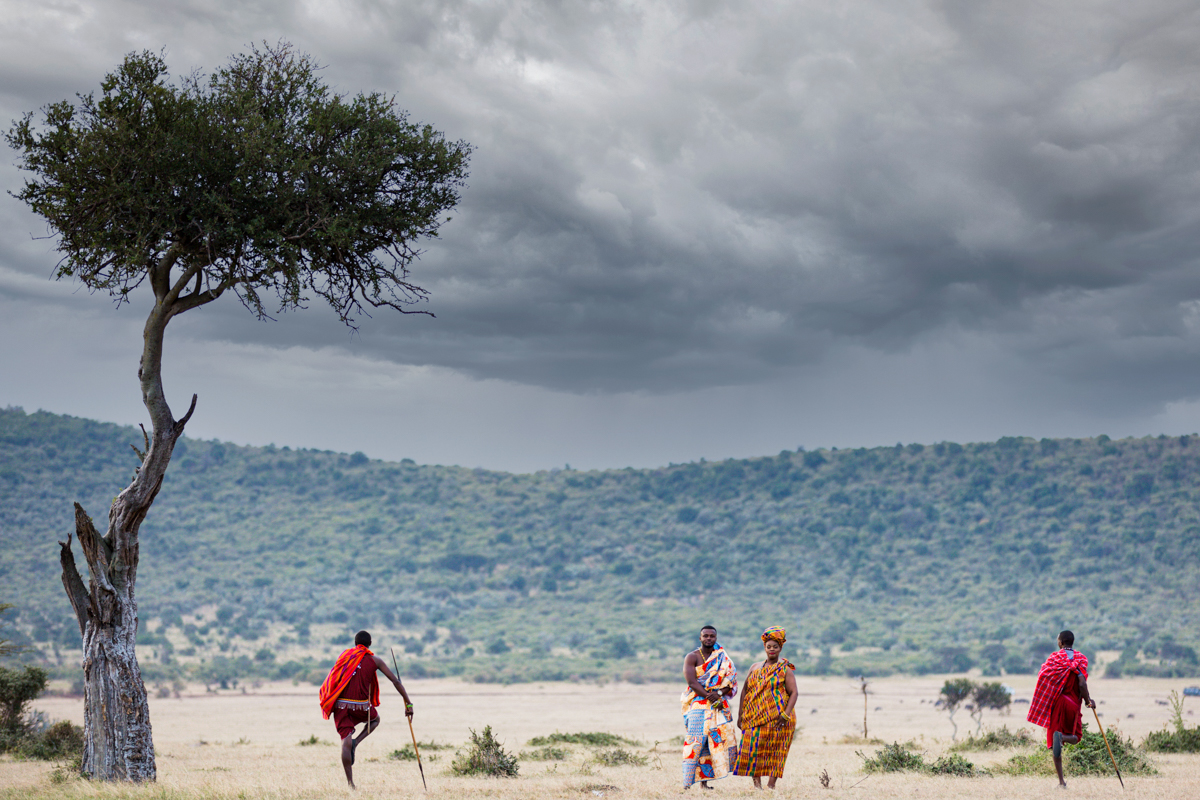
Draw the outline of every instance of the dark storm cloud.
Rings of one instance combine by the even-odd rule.
[[[989,336],[1029,365],[1101,392],[1108,404],[1138,406],[1199,393],[1200,331],[1197,320],[1200,189],[1200,13],[1190,3],[721,3],[184,3],[166,19],[156,4],[108,3],[27,14],[14,26],[0,88],[9,115],[92,86],[130,48],[165,46],[177,71],[213,66],[254,40],[288,37],[329,66],[325,74],[341,91],[393,90],[415,117],[476,145],[470,185],[455,217],[413,270],[415,280],[433,291],[434,320],[378,313],[352,338],[324,311],[258,324],[232,301],[180,320],[177,329],[192,337],[314,346],[344,343],[375,357],[571,391],[679,390],[777,379],[854,346],[890,352],[969,331]],[[0,253],[11,269],[45,274],[45,250],[26,246]]]

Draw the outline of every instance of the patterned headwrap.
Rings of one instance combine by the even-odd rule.
[[[772,626],[763,631],[761,637],[764,644],[769,640],[774,640],[782,644],[786,642],[786,633],[785,629],[779,626]]]

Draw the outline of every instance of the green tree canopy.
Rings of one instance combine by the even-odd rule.
[[[267,313],[262,292],[275,292],[281,310],[303,305],[310,294],[324,298],[349,323],[365,304],[402,310],[426,294],[407,279],[417,239],[436,236],[465,181],[470,145],[449,141],[429,126],[410,123],[388,97],[375,93],[348,98],[331,92],[320,79],[314,61],[283,43],[234,57],[206,79],[195,73],[172,84],[164,59],[150,51],[131,55],[101,83],[102,96],[49,104],[38,127],[31,112],[16,123],[6,138],[21,153],[20,166],[34,174],[16,196],[49,221],[63,255],[56,276],[77,278],[87,286],[122,299],[146,279],[174,315],[209,302],[231,289],[260,317]]]

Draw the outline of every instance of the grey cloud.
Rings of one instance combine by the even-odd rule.
[[[191,4],[169,21],[147,3],[97,3],[41,54],[24,46],[22,76],[0,84],[9,115],[93,86],[127,49],[164,43],[177,70],[214,66],[252,40],[286,36],[316,55],[339,90],[392,90],[413,115],[478,146],[461,210],[413,270],[415,279],[432,290],[436,321],[377,314],[352,337],[322,310],[258,324],[232,301],[179,321],[177,331],[189,337],[318,347],[334,344],[375,357],[575,392],[673,391],[787,378],[850,346],[898,353],[933,338],[979,331],[1045,373],[1108,389],[1110,401],[1136,405],[1196,395],[1197,337],[1180,302],[1200,296],[1193,255],[1197,248],[1200,17],[1190,3],[944,3],[513,3]],[[47,270],[33,249],[0,252],[11,270]],[[58,18],[28,10],[26,31],[46,33]],[[57,58],[75,41],[92,42],[67,61]]]

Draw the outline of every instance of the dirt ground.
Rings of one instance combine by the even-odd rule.
[[[589,763],[582,747],[566,762],[522,761],[518,780],[456,778],[446,772],[453,750],[423,752],[430,797],[657,797],[681,795],[679,747],[670,741],[682,733],[678,685],[648,685],[555,683],[497,686],[446,680],[406,681],[417,710],[416,730],[420,740],[461,746],[470,730],[490,725],[511,753],[526,749],[529,738],[554,732],[607,731],[638,740],[649,765],[608,768]],[[149,798],[316,798],[349,796],[339,764],[333,723],[321,719],[314,686],[285,684],[208,694],[201,685],[174,697],[150,700],[160,779],[153,787],[110,787],[78,781],[54,782],[51,764],[0,759],[0,798],[144,797]],[[969,793],[990,797],[1058,796],[1052,779],[1003,777],[941,778],[913,775],[864,775],[856,749],[872,753],[877,747],[845,740],[862,734],[863,698],[856,681],[835,677],[798,679],[800,732],[791,751],[778,794],[795,797],[882,797],[956,798]],[[868,736],[888,741],[916,740],[932,759],[951,745],[952,726],[945,713],[933,706],[945,676],[881,678],[870,683],[867,705]],[[416,762],[392,760],[387,754],[411,741],[395,691],[383,693],[382,727],[359,747],[356,774],[359,796],[422,797]],[[1137,740],[1168,722],[1167,694],[1185,685],[1180,681],[1133,679],[1092,682],[1103,724]],[[1154,755],[1159,777],[1126,778],[1127,794],[1148,798],[1200,797],[1200,755]],[[82,723],[82,700],[47,696],[35,705],[50,717]],[[1069,780],[1073,793],[1106,798],[1120,791],[1114,777]],[[1017,703],[1009,715],[985,714],[984,729],[1003,725],[1023,727],[1026,705]],[[736,777],[717,782],[713,795],[752,793],[750,780]],[[965,754],[981,768],[1006,760],[1011,751]],[[1033,676],[1006,677],[1017,698],[1030,697]],[[960,738],[974,731],[974,722],[961,710],[956,716]],[[817,781],[822,770],[830,775],[829,789]],[[318,745],[299,745],[315,735]]]

